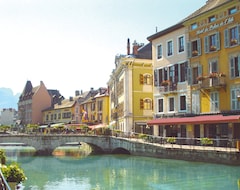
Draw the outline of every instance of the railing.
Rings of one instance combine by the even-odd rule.
[[[0,189],[3,190],[11,190],[11,189],[8,184],[3,175],[1,169],[0,170]]]
[[[212,88],[218,88],[225,87],[226,83],[225,78],[223,77],[218,77],[216,78],[210,78],[204,79],[200,85],[201,88],[207,88],[205,89]]]
[[[150,143],[155,143],[161,145],[165,145],[169,144],[179,145],[180,149],[183,145],[187,145],[192,147],[197,146],[205,147],[222,148],[230,149],[232,148],[236,149],[237,147],[239,150],[240,143],[239,145],[240,139],[217,138],[205,138],[207,137],[199,138],[193,138],[173,137],[165,137],[149,135],[145,134],[135,133],[129,134],[131,133],[125,133],[122,132],[113,134],[116,137],[131,138],[137,140],[135,141],[140,141]]]

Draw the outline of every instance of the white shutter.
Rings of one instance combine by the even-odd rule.
[[[204,39],[204,49],[205,53],[208,53],[209,51],[209,36],[205,36]]]

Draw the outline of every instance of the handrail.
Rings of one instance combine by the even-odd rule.
[[[3,175],[2,170],[1,172],[1,167],[0,169],[0,178],[3,180],[0,180],[4,183],[2,184],[0,184],[2,187],[2,190],[11,190],[11,189],[4,176]],[[3,185],[4,186],[2,186],[2,185]]]

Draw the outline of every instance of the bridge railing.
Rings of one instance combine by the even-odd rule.
[[[113,136],[118,137],[127,138],[138,141],[150,143],[156,143],[162,145],[170,144],[175,145],[179,145],[181,148],[181,145],[197,146],[214,147],[231,148],[237,148],[240,152],[240,139],[219,138],[209,138],[205,137],[201,138],[195,138],[175,137],[167,137],[155,136],[146,134],[134,133],[125,133],[121,132]]]

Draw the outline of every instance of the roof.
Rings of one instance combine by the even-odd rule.
[[[168,34],[168,33],[178,29],[182,27],[184,27],[182,22],[178,23],[167,28],[152,35],[146,38],[150,41],[151,41],[164,35]]]
[[[162,118],[154,119],[150,121],[147,122],[148,125],[167,125],[186,124],[204,124],[221,123],[227,123],[232,122],[232,123],[236,122],[240,122],[240,115],[230,115],[226,116],[222,115],[204,115],[202,116],[189,117],[173,118]]]
[[[184,19],[182,20],[185,21],[186,21],[193,18],[198,16],[211,10],[218,7],[223,5],[224,4],[233,1],[231,0],[208,0],[205,5],[200,8],[194,12]]]

